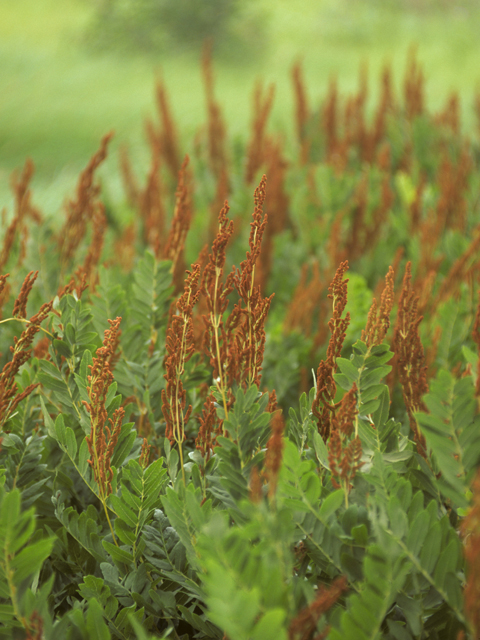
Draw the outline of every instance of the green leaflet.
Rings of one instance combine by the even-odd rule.
[[[346,610],[341,616],[339,624],[330,631],[329,636],[332,640],[363,640],[381,638],[380,629],[385,616],[391,605],[397,592],[401,589],[404,583],[408,569],[406,564],[401,556],[394,559],[387,554],[381,546],[376,544],[368,547],[364,562],[363,573],[365,577],[364,587],[360,593],[356,593],[347,598]]]
[[[383,344],[369,348],[359,339],[353,346],[353,352],[349,360],[340,357],[336,359],[336,364],[341,373],[334,374],[334,379],[344,390],[349,391],[355,382],[357,389],[357,404],[360,419],[373,414],[377,421],[373,423],[378,427],[382,426],[388,417],[387,400],[384,393],[388,393],[388,388],[381,382],[391,370],[391,366],[385,364],[393,357],[393,353],[389,351],[389,345]]]
[[[99,562],[105,561],[106,555],[102,547],[101,540],[102,533],[101,528],[98,522],[98,514],[95,508],[90,504],[86,511],[79,514],[73,507],[65,507],[62,502],[56,501],[55,515],[72,537],[76,539],[79,544]]]
[[[474,389],[471,376],[455,380],[448,371],[440,370],[430,386],[430,392],[425,396],[424,401],[429,410],[428,414],[420,412],[415,415],[418,425],[426,440],[428,448],[432,453],[441,476],[438,481],[438,486],[442,494],[449,500],[455,508],[464,508],[469,504],[465,496],[471,480],[472,474],[480,459],[480,418],[475,415]]]
[[[245,525],[229,527],[228,522],[221,513],[217,513],[206,526],[198,541],[199,561],[203,569],[201,576],[206,594],[206,602],[210,618],[220,629],[224,629],[231,637],[246,638],[287,638],[285,626],[285,611],[288,583],[291,579],[291,562],[289,549],[292,532],[290,526],[284,526],[292,516],[286,513],[270,514],[263,504],[255,505],[244,501],[243,505]]]
[[[235,402],[224,425],[229,437],[217,436],[217,442],[220,446],[215,449],[215,456],[218,461],[214,475],[209,475],[208,479],[211,485],[210,490],[229,507],[233,505],[232,500],[248,497],[248,484],[253,467],[260,464],[264,456],[263,450],[270,435],[269,424],[272,415],[265,411],[268,401],[268,394],[261,394],[254,384],[248,390],[238,389],[235,395]],[[219,417],[223,417],[223,410],[220,406],[217,410]]]
[[[140,536],[145,524],[150,523],[155,508],[160,507],[160,491],[167,481],[166,470],[163,466],[163,459],[159,458],[144,471],[136,460],[130,460],[122,470],[121,491],[119,495],[111,495],[109,501],[117,517],[114,524],[117,536],[121,539],[122,543],[131,547],[135,557],[139,548]]]
[[[21,511],[21,493],[18,488],[6,493],[4,488],[0,486],[0,598],[5,601],[1,604],[0,613],[0,619],[4,631],[13,635],[13,628],[21,626],[19,622],[19,614],[28,607],[29,592],[25,589],[33,587],[44,564],[51,552],[54,544],[54,537],[40,537],[35,533],[36,527],[36,520],[34,508]],[[51,579],[40,592],[39,596],[44,602],[52,586]]]
[[[200,507],[202,496],[200,489],[195,489],[193,484],[189,484],[184,491],[180,490],[178,493],[169,487],[162,499],[163,505],[168,518],[178,535],[186,550],[187,557],[191,565],[197,567],[198,565],[198,560],[196,548],[196,534],[206,522],[209,514],[209,502]]]

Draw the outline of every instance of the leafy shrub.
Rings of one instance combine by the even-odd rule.
[[[29,191],[32,163],[12,180],[16,208],[6,223],[0,254],[0,352],[0,638],[192,638],[246,640],[473,638],[478,637],[480,467],[480,307],[475,289],[479,274],[478,155],[458,133],[455,104],[434,117],[425,110],[417,68],[409,66],[403,104],[393,97],[387,75],[373,125],[364,118],[364,88],[343,106],[333,86],[317,113],[309,109],[299,67],[294,70],[297,105],[297,138],[288,150],[265,130],[272,95],[257,89],[251,139],[231,157],[223,121],[213,93],[212,70],[204,60],[209,123],[196,139],[193,157],[180,163],[179,144],[164,87],[158,87],[160,122],[147,124],[153,163],[142,186],[124,153],[121,164],[131,219],[105,209],[94,173],[107,154],[109,134],[83,172],[59,222],[44,221]],[[259,176],[249,226],[240,211]],[[430,140],[429,149],[417,154],[417,139]],[[323,113],[321,130],[308,126]],[[172,201],[174,213],[167,221],[166,209]]]
[[[105,0],[97,4],[94,21],[90,28],[89,39],[98,46],[128,49],[142,53],[157,53],[171,49],[201,51],[205,42],[210,42],[217,53],[232,57],[239,53],[246,54],[251,46],[258,50],[260,31],[265,38],[260,15],[245,4],[236,0],[171,0]]]

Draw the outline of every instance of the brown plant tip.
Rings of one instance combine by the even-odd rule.
[[[402,289],[398,306],[397,319],[394,334],[393,345],[396,361],[396,367],[402,388],[404,400],[409,417],[411,427],[418,452],[425,458],[427,457],[425,437],[421,434],[413,413],[419,411],[428,412],[427,408],[422,399],[423,395],[428,392],[428,387],[424,352],[419,333],[419,325],[423,318],[417,314],[418,299],[411,286],[411,265],[409,261],[406,266]]]
[[[166,389],[162,389],[162,411],[166,424],[165,436],[172,444],[175,440],[180,446],[185,437],[184,428],[190,417],[192,409],[190,405],[185,413],[186,399],[186,391],[183,386],[182,379],[186,363],[192,356],[195,349],[192,314],[193,308],[199,298],[198,283],[200,276],[200,268],[199,264],[192,264],[192,271],[187,271],[187,277],[185,281],[184,292],[176,303],[177,313],[171,316],[167,330],[165,368]]]
[[[26,318],[26,308],[28,297],[38,276],[39,271],[30,271],[25,278],[18,296],[14,303],[14,307],[12,312],[12,316],[20,318]]]
[[[344,437],[350,437],[354,430],[355,419],[358,414],[357,403],[357,394],[358,390],[355,382],[351,389],[344,396],[341,402],[337,413],[335,417],[334,424],[335,429],[339,431]]]
[[[247,149],[247,162],[245,176],[245,181],[248,185],[253,181],[264,160],[265,148],[266,127],[269,115],[272,108],[275,91],[275,87],[272,83],[268,88],[264,97],[263,93],[263,89],[261,84],[257,84],[254,94],[254,112],[251,137]]]
[[[390,316],[394,302],[394,273],[391,265],[385,279],[385,287],[381,297],[380,308],[378,311],[376,299],[374,299],[368,315],[366,329],[362,331],[361,338],[369,347],[382,344],[385,338],[390,325]]]
[[[292,67],[292,78],[294,87],[295,103],[295,112],[297,135],[298,142],[300,146],[300,155],[301,163],[304,164],[308,163],[309,149],[310,145],[307,134],[307,126],[310,116],[306,91],[301,64],[298,62]]]
[[[227,169],[226,132],[225,124],[220,107],[214,96],[214,81],[212,64],[211,47],[211,43],[206,43],[203,50],[202,61],[202,66],[207,103],[208,123],[208,149],[210,166],[217,179],[225,180],[228,186]]]
[[[142,446],[139,461],[140,466],[145,470],[149,465],[151,449],[152,449],[152,445],[149,445],[147,439],[143,438]]]
[[[266,408],[266,411],[273,414],[274,412],[278,410],[277,396],[276,393],[275,388],[269,395],[269,399],[268,404]]]
[[[99,488],[100,494],[103,498],[112,492],[113,469],[111,467],[111,459],[121,430],[124,413],[123,406],[116,410],[109,420],[105,404],[108,391],[113,381],[113,375],[111,369],[111,362],[114,357],[117,344],[117,336],[121,320],[119,316],[114,320],[109,320],[110,329],[105,330],[104,335],[103,346],[98,349],[90,367],[87,390],[90,402],[82,401],[90,416],[91,428],[90,434],[85,437],[90,455],[89,462],[93,470],[93,474]]]
[[[284,321],[283,330],[287,334],[295,330],[309,337],[312,332],[312,319],[321,302],[321,295],[324,288],[322,281],[318,260],[315,260],[309,270],[309,264],[303,264],[301,270],[301,274],[292,299],[287,309]]]
[[[164,83],[159,79],[156,86],[156,98],[158,111],[161,123],[161,128],[156,135],[158,139],[157,142],[166,165],[169,169],[173,178],[176,178],[180,167],[180,154],[178,148],[178,136],[168,101],[166,89]]]
[[[318,622],[325,613],[330,610],[348,588],[348,579],[344,576],[340,576],[333,581],[331,585],[327,587],[321,585],[315,598],[312,603],[299,612],[289,625],[288,634],[289,640],[319,640],[326,637],[328,633],[328,629],[323,633],[315,635]]]
[[[107,227],[107,219],[105,213],[105,206],[101,203],[97,202],[94,206],[92,217],[92,231],[91,242],[83,263],[75,272],[77,283],[76,287],[77,297],[80,298],[83,291],[88,286],[91,293],[94,294],[98,279],[97,270],[104,243],[104,238]]]
[[[333,301],[333,312],[332,317],[328,324],[331,334],[327,351],[326,360],[320,362],[316,377],[316,395],[312,407],[312,412],[317,419],[318,431],[326,443],[332,430],[332,422],[338,405],[335,404],[336,386],[333,376],[337,371],[336,359],[340,356],[350,319],[349,314],[342,318],[347,302],[347,293],[348,279],[343,279],[348,267],[348,261],[340,263],[329,289],[328,298]]]
[[[249,494],[249,498],[252,503],[257,504],[261,502],[263,497],[263,490],[262,492],[263,483],[261,475],[258,470],[257,466],[253,466],[250,477]]]
[[[10,347],[12,355],[11,361],[7,362],[0,373],[0,430],[3,428],[7,420],[14,412],[21,401],[31,393],[40,383],[28,385],[21,393],[17,393],[18,387],[15,381],[15,377],[19,371],[22,365],[30,359],[32,351],[31,347],[35,337],[40,329],[41,324],[49,315],[53,307],[53,301],[48,303],[44,303],[38,312],[28,320],[26,328],[17,340],[15,336],[15,345]]]
[[[279,473],[281,466],[283,449],[284,445],[283,440],[283,436],[285,428],[285,424],[280,411],[275,411],[272,415],[271,424],[271,436],[267,443],[265,459],[265,466],[264,473],[269,483],[269,497],[275,496]]]
[[[240,263],[240,269],[236,269],[233,279],[233,284],[241,300],[234,308],[229,318],[229,324],[237,329],[235,337],[235,358],[232,353],[230,364],[235,363],[237,373],[235,377],[239,383],[254,384],[260,386],[262,365],[266,338],[265,331],[265,324],[273,295],[262,299],[260,286],[255,286],[255,267],[261,251],[262,238],[267,224],[267,216],[263,214],[263,207],[266,196],[266,176],[264,175],[254,194],[255,209],[253,213],[249,241],[249,250],[246,255],[246,259]]]
[[[41,616],[35,609],[30,616],[27,624],[26,625],[26,640],[42,640],[44,637],[44,622]]]
[[[212,249],[202,275],[201,288],[202,299],[206,302],[207,312],[203,317],[205,328],[203,347],[210,360],[214,379],[223,378],[223,365],[228,363],[228,338],[224,324],[223,317],[228,305],[228,297],[233,289],[233,273],[229,275],[224,283],[223,278],[226,256],[226,250],[233,233],[233,222],[228,217],[229,207],[226,201],[219,214],[217,234],[212,245]]]
[[[178,175],[178,182],[177,189],[175,194],[176,198],[174,213],[168,238],[161,252],[161,258],[172,261],[171,271],[173,275],[173,279],[177,290],[181,290],[183,283],[183,277],[185,270],[183,257],[186,238],[189,230],[192,216],[192,208],[190,190],[189,190],[187,169],[189,162],[189,156],[186,155]]]
[[[88,221],[92,220],[96,207],[97,198],[100,192],[100,187],[94,183],[95,172],[106,157],[108,145],[113,136],[113,131],[102,138],[99,150],[93,155],[87,166],[81,173],[77,185],[75,197],[67,202],[65,206],[66,212],[66,220],[58,236],[58,246],[61,257],[61,261],[64,266],[72,260],[85,235]]]
[[[200,425],[195,443],[196,448],[201,454],[207,463],[216,444],[216,437],[220,430],[219,422],[216,411],[215,401],[213,395],[209,394],[206,399],[199,421]]]
[[[18,239],[18,251],[17,266],[21,266],[26,254],[26,246],[31,228],[26,221],[29,218],[38,225],[42,222],[42,216],[38,209],[31,202],[31,193],[29,186],[34,173],[34,165],[32,159],[27,159],[19,178],[15,171],[11,178],[11,188],[13,192],[14,200],[14,213],[11,221],[7,228],[3,241],[3,245],[0,250],[0,270],[3,270],[9,260],[10,254],[16,243],[16,239]],[[4,226],[5,224],[5,209],[2,212],[2,220]]]
[[[404,80],[404,96],[406,116],[410,121],[424,112],[424,75],[417,61],[416,54],[416,47],[410,49]]]

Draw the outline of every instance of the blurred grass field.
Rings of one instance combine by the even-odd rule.
[[[204,98],[199,61],[187,54],[142,57],[134,54],[100,53],[89,50],[83,39],[92,17],[93,4],[87,0],[0,0],[0,206],[10,203],[8,185],[10,172],[30,156],[37,167],[33,183],[35,202],[48,211],[55,211],[73,186],[78,172],[96,148],[101,135],[112,129],[116,132],[115,144],[104,169],[105,182],[110,183],[111,198],[121,198],[118,182],[112,178],[117,172],[116,147],[124,141],[134,147],[140,157],[143,143],[143,118],[154,112],[154,83],[156,75],[163,74],[186,153],[192,134],[205,117]],[[452,90],[459,90],[465,127],[473,127],[472,95],[480,85],[480,8],[477,3],[444,3],[442,7],[421,6],[421,1],[414,4],[369,0],[257,0],[257,8],[265,22],[266,43],[261,54],[240,66],[215,61],[217,97],[224,110],[230,134],[245,132],[250,120],[252,90],[256,79],[276,83],[275,105],[270,126],[278,129],[292,126],[293,105],[290,70],[295,59],[301,59],[312,105],[326,92],[329,77],[336,75],[342,92],[352,91],[357,85],[359,65],[368,62],[372,95],[376,89],[378,72],[387,60],[393,66],[396,85],[400,87],[408,50],[415,43],[427,77],[427,104],[434,110],[441,107]]]

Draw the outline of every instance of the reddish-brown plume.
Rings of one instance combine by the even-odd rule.
[[[329,87],[323,110],[323,131],[326,138],[325,146],[326,145],[325,153],[327,161],[331,161],[337,149],[339,134],[338,127],[339,113],[338,115],[339,105],[337,83],[335,79],[330,79]]]
[[[302,165],[308,162],[310,142],[307,133],[307,127],[310,116],[305,85],[301,65],[298,61],[292,68],[292,77],[294,89],[295,103],[295,116],[298,142],[300,149],[300,159]],[[271,176],[268,172],[267,175]]]
[[[12,354],[12,360],[7,362],[0,373],[0,430],[2,430],[6,422],[21,401],[31,393],[39,384],[28,385],[21,394],[17,394],[17,385],[14,379],[22,365],[30,359],[32,351],[31,347],[35,336],[41,328],[41,323],[48,317],[53,306],[53,301],[42,305],[39,311],[26,322],[27,326],[18,339],[15,336],[15,345],[10,347]],[[30,272],[25,279],[20,293],[15,303],[14,310],[18,318],[25,318],[27,298],[38,272],[34,274]],[[8,275],[0,277],[0,295],[5,284]]]
[[[249,498],[252,503],[256,504],[260,503],[263,497],[263,493],[262,489],[263,485],[263,481],[261,476],[256,466],[254,466],[251,471],[249,491]]]
[[[434,119],[436,123],[446,128],[457,137],[460,135],[460,103],[458,94],[456,92],[452,92],[448,98],[443,110],[438,113]]]
[[[316,633],[318,622],[323,614],[330,610],[344,592],[348,591],[348,579],[344,576],[340,576],[334,580],[329,587],[321,585],[315,598],[311,604],[299,612],[295,618],[290,622],[288,633],[289,640],[322,640],[328,635],[329,627],[321,634]]]
[[[229,275],[224,283],[223,279],[226,257],[226,250],[233,232],[233,223],[228,217],[229,208],[226,202],[220,213],[218,219],[218,231],[202,276],[201,287],[202,298],[206,303],[208,311],[203,317],[205,328],[204,348],[213,369],[213,377],[225,391],[231,385],[231,380],[224,379],[227,373],[224,369],[224,364],[228,367],[228,346],[229,340],[224,323],[223,317],[228,305],[228,297],[233,289],[233,273]]]
[[[31,202],[31,193],[29,185],[34,173],[34,166],[31,159],[27,159],[19,179],[14,172],[11,179],[11,186],[14,196],[14,214],[4,236],[3,245],[0,250],[0,271],[4,269],[9,259],[10,254],[17,238],[19,243],[18,252],[17,266],[21,265],[24,259],[26,250],[26,245],[29,235],[29,226],[26,221],[28,217],[34,222],[38,224],[42,221],[42,217],[39,211]]]
[[[216,409],[215,400],[212,394],[209,394],[205,402],[199,422],[200,424],[197,437],[195,441],[196,449],[200,451],[206,463],[208,461],[216,444],[216,437],[221,431],[221,425],[217,416]]]
[[[394,273],[391,265],[385,279],[385,287],[381,297],[380,308],[377,310],[377,302],[375,298],[374,299],[368,315],[366,327],[362,332],[361,339],[370,347],[382,344],[385,338],[390,325],[390,315],[393,307],[394,299]]]
[[[270,85],[263,96],[263,89],[261,84],[257,84],[254,94],[254,110],[251,137],[247,149],[247,162],[245,176],[246,183],[249,184],[253,181],[258,171],[264,162],[265,150],[264,146],[265,142],[266,130],[267,121],[272,108],[275,89],[274,85]]]
[[[364,465],[360,461],[362,454],[361,442],[359,436],[349,440],[355,429],[355,422],[358,414],[357,403],[357,388],[355,383],[349,392],[343,397],[336,415],[332,422],[333,429],[328,444],[328,453],[330,470],[332,475],[331,479],[334,487],[338,488],[342,487],[347,495],[350,491],[356,472]]]
[[[209,162],[211,168],[218,181],[222,177],[228,183],[228,167],[226,147],[226,129],[220,107],[214,96],[214,82],[211,53],[211,46],[207,45],[204,49],[202,59],[202,67],[205,86],[207,104],[208,122],[208,142]]]
[[[313,329],[312,322],[315,312],[319,308],[324,288],[317,259],[312,263],[311,267],[306,263],[302,265],[301,274],[299,281],[295,289],[292,300],[287,310],[284,321],[284,332],[289,333],[294,330],[307,336],[311,335]]]
[[[406,116],[410,121],[424,112],[424,75],[417,61],[415,48],[412,48],[409,53],[404,80],[404,99]]]
[[[175,208],[170,230],[166,243],[161,252],[161,258],[173,261],[171,271],[173,275],[173,280],[177,290],[181,290],[183,283],[183,276],[185,271],[184,258],[185,241],[189,230],[192,217],[192,206],[190,189],[189,184],[189,178],[187,170],[189,159],[188,154],[183,161],[181,169],[179,173],[177,189],[175,195],[176,197]],[[157,258],[160,254],[160,250],[157,250]]]
[[[152,446],[148,444],[147,438],[143,438],[142,446],[139,461],[140,466],[145,470],[149,465]]]
[[[119,150],[119,161],[120,175],[121,175],[127,201],[133,209],[137,209],[140,193],[140,188],[132,167],[128,149],[125,145],[122,145]]]
[[[276,411],[272,414],[271,425],[271,436],[267,444],[267,449],[265,459],[264,473],[269,483],[269,497],[275,496],[279,473],[282,461],[283,445],[283,436],[285,425],[283,418],[280,411]]]
[[[283,155],[282,143],[280,139],[275,140],[269,137],[266,142],[265,149],[265,162],[268,179],[268,202],[266,207],[269,221],[264,234],[259,261],[257,268],[257,281],[263,293],[266,288],[271,269],[274,237],[291,225],[288,212],[290,204],[290,199],[287,193],[285,182],[288,164]]]
[[[389,66],[385,64],[381,77],[380,97],[374,119],[371,145],[374,152],[385,138],[387,121],[388,115],[395,109],[395,102],[392,79],[391,70]]]
[[[107,221],[105,213],[105,206],[101,203],[97,201],[92,218],[92,232],[90,244],[83,263],[75,272],[76,280],[79,285],[77,285],[77,296],[80,297],[83,286],[83,280],[88,287],[91,293],[93,294],[98,281],[98,268],[104,243],[104,238],[107,227]]]
[[[169,325],[167,330],[165,368],[166,389],[162,390],[162,410],[166,423],[165,436],[170,439],[171,443],[177,442],[182,457],[181,448],[185,435],[184,429],[192,410],[190,405],[185,412],[186,402],[186,391],[183,386],[182,377],[185,369],[185,365],[192,356],[195,349],[193,335],[193,308],[199,297],[198,284],[200,276],[200,268],[198,264],[193,264],[191,271],[187,271],[187,277],[185,281],[184,292],[176,303],[177,313],[171,316]]]
[[[102,137],[100,148],[92,157],[87,166],[81,173],[77,185],[75,197],[67,202],[65,206],[66,212],[66,219],[57,239],[62,265],[64,268],[73,258],[85,235],[88,222],[92,220],[97,206],[97,198],[100,192],[100,187],[93,182],[96,170],[106,157],[108,145],[113,136],[113,132]]]
[[[335,416],[335,412],[338,405],[335,404],[336,386],[333,376],[337,369],[336,358],[340,356],[347,329],[350,322],[350,316],[347,312],[346,318],[341,318],[347,303],[347,287],[348,279],[344,279],[344,275],[348,268],[348,261],[341,263],[329,288],[328,298],[333,299],[333,315],[328,324],[331,334],[326,359],[321,361],[317,371],[316,396],[312,406],[312,411],[317,420],[318,431],[326,443],[332,430],[332,420]]]
[[[31,271],[27,274],[22,285],[19,295],[15,301],[14,306],[12,313],[12,317],[26,318],[26,306],[29,295],[38,276],[38,270],[34,272]]]
[[[103,501],[112,491],[113,470],[111,466],[111,460],[121,430],[124,413],[123,407],[118,408],[109,420],[105,404],[108,391],[113,381],[113,375],[111,369],[111,362],[114,357],[117,346],[117,335],[121,319],[119,316],[114,320],[109,320],[110,329],[105,330],[103,346],[97,349],[92,365],[89,365],[90,372],[87,389],[90,402],[82,401],[90,416],[91,430],[86,439],[90,456],[89,462],[93,470],[94,477]]]
[[[174,179],[176,179],[180,168],[180,154],[178,146],[178,136],[168,101],[166,90],[162,80],[158,79],[156,89],[156,97],[161,126],[159,130],[154,132],[160,150],[165,163]]]
[[[466,231],[467,217],[467,209],[468,205],[466,197],[466,193],[468,189],[469,180],[473,165],[470,151],[466,145],[461,151],[460,158],[454,164],[446,151],[439,166],[437,178],[437,183],[440,193],[436,209],[436,213],[439,227],[443,233],[445,229],[450,228],[457,229],[463,233]]]
[[[10,274],[8,273],[4,275],[0,275],[0,320],[2,317],[2,309],[5,302],[9,298],[10,288],[7,280]]]
[[[273,294],[266,298],[262,298],[260,286],[255,284],[256,280],[255,268],[261,251],[262,239],[267,223],[267,216],[263,214],[263,207],[266,196],[266,176],[263,177],[254,194],[255,207],[252,217],[251,229],[249,239],[249,250],[244,261],[240,265],[240,269],[236,269],[233,279],[233,284],[239,296],[240,300],[235,306],[229,318],[230,325],[236,328],[235,339],[236,368],[237,372],[236,378],[239,383],[254,384],[260,386],[261,374],[266,335],[265,334],[265,325]]]
[[[348,494],[351,488],[351,483],[357,472],[364,464],[360,461],[362,454],[362,447],[360,438],[358,436],[351,440],[347,444],[343,441],[339,431],[335,429],[330,436],[328,448],[328,455],[330,470],[332,475],[331,479],[333,487],[342,488]]]
[[[160,158],[153,148],[152,150],[152,159],[145,186],[138,194],[138,208],[143,224],[143,234],[144,242],[149,246],[154,248],[162,245],[165,235],[165,210],[163,200],[163,189],[160,171]]]
[[[418,316],[418,299],[411,286],[411,265],[409,261],[406,266],[402,289],[399,302],[393,342],[393,349],[396,360],[396,367],[402,388],[404,400],[409,417],[411,427],[418,451],[423,457],[427,458],[425,438],[419,430],[414,415],[417,410],[427,412],[427,408],[421,397],[428,392],[424,351],[419,334],[419,325],[424,316]]]
[[[30,616],[25,628],[26,632],[26,640],[42,640],[44,637],[44,623],[43,619],[39,613],[35,609]]]

